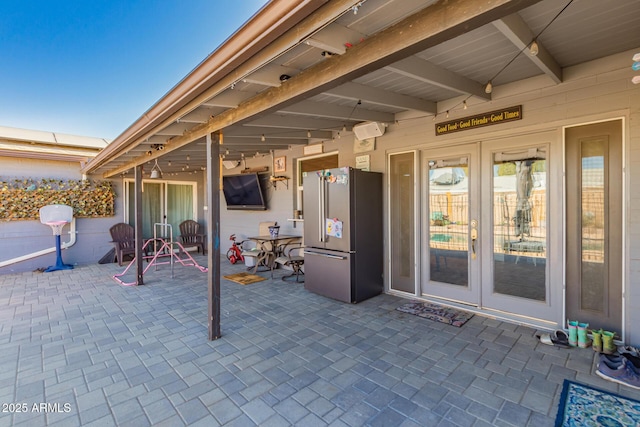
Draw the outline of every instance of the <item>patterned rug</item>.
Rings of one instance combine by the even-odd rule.
[[[460,327],[473,317],[473,313],[464,311],[427,302],[416,302],[414,301],[403,305],[396,308],[396,310],[443,323],[452,325],[458,327]]]
[[[632,399],[626,398],[616,394],[594,388],[565,379],[559,405],[555,426],[604,426],[609,427],[640,426],[640,402]]]
[[[256,275],[251,274],[249,273],[244,272],[240,273],[229,275],[222,276],[226,279],[242,285],[246,285],[254,283],[261,281],[266,280],[266,278]]]

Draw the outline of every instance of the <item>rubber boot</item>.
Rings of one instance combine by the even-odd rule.
[[[587,329],[589,325],[588,323],[579,323],[577,328],[578,344],[580,348],[588,348],[591,344],[591,340],[589,340],[588,333],[588,329]]]
[[[617,351],[617,347],[614,342],[615,333],[613,332],[607,331],[603,331],[602,333],[603,349],[603,353],[606,354],[612,354],[616,352]]]
[[[603,330],[601,329],[599,330],[593,330],[591,331],[592,337],[593,343],[592,341],[592,346],[593,350],[597,352],[602,353],[603,349],[602,336]]]
[[[569,345],[575,347],[578,345],[577,329],[578,325],[578,321],[572,321],[568,320],[567,322],[569,331]]]

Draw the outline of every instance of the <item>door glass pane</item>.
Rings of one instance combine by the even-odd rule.
[[[185,220],[194,218],[193,211],[193,186],[189,184],[188,185],[180,184],[167,184],[167,221],[172,227],[173,237],[176,241],[180,233],[179,228],[179,224]]]
[[[603,312],[605,303],[605,286],[606,280],[605,245],[607,220],[605,206],[605,161],[606,141],[602,139],[591,139],[582,141],[580,148],[581,152],[581,233],[581,289],[580,296],[582,309]]]
[[[153,228],[155,223],[159,223],[163,222],[162,215],[162,184],[145,182],[143,185],[144,189],[142,193],[142,212],[143,238],[147,239],[153,237],[154,232]],[[135,227],[135,182],[129,182],[129,224]]]
[[[414,152],[391,155],[390,160],[390,202],[391,216],[390,220],[391,232],[392,279],[391,284],[391,289],[415,293],[414,268],[415,264],[414,215],[415,208],[414,185],[415,181],[414,166]]]
[[[430,280],[455,285],[467,287],[469,283],[468,274],[468,255],[469,247],[468,232],[469,210],[469,181],[468,168],[466,164],[459,164],[455,165],[451,162],[439,161],[429,161],[429,196],[428,194]]]
[[[546,179],[546,159],[525,159],[521,160],[494,161],[493,170],[493,209],[494,219],[493,223],[494,233],[493,257],[494,261],[494,292],[507,295],[542,301],[546,301],[546,261],[547,231],[546,222],[547,202]]]

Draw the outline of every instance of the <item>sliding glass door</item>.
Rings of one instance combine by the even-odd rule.
[[[171,225],[174,241],[179,236],[179,224],[187,219],[196,219],[195,210],[195,183],[150,182],[146,181],[143,183],[142,202],[143,238],[150,238],[154,236],[154,223],[165,223]],[[135,222],[135,214],[134,203],[135,199],[134,182],[127,180],[126,185],[127,198],[126,220],[132,226]],[[169,233],[168,227],[162,228],[158,232],[168,237]]]

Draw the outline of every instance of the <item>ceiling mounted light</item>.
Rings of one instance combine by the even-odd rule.
[[[463,108],[465,111],[468,107],[466,100],[463,100]]]
[[[291,76],[286,74],[282,74],[281,76],[280,74],[279,80],[282,82],[284,82],[290,79],[291,77]]]
[[[531,56],[537,56],[539,52],[539,47],[537,41],[534,39],[531,44],[530,47],[529,52]]]
[[[150,173],[150,178],[153,179],[161,179],[162,177],[162,172],[158,164],[157,159],[155,159],[155,163]]]
[[[311,138],[311,132],[309,129],[307,132],[307,138]]]
[[[262,134],[261,137],[261,141],[264,142],[265,142],[266,139],[264,134]]]
[[[492,93],[492,89],[493,89],[491,80],[489,81],[485,87],[485,93],[489,94]]]

